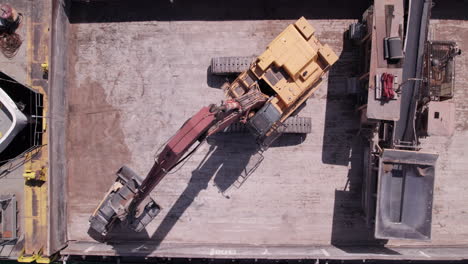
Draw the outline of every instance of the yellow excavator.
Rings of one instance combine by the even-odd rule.
[[[248,65],[247,69],[241,73],[232,83],[224,86],[226,101],[221,104],[205,106],[183,124],[158,155],[152,168],[145,178],[141,177],[124,165],[118,172],[116,180],[90,218],[90,228],[102,235],[106,235],[116,222],[125,222],[136,231],[141,231],[158,213],[161,209],[148,195],[164,176],[193,153],[205,139],[235,123],[244,124],[254,135],[261,146],[266,149],[281,133],[304,133],[307,125],[303,122],[291,122],[289,117],[318,89],[324,75],[338,58],[328,45],[323,45],[316,37],[314,28],[302,17],[289,26],[269,44],[264,52],[250,63],[239,63],[239,58],[225,57],[212,60],[212,73],[233,73],[239,70],[239,66]]]
[[[236,99],[253,90],[260,90],[264,96],[268,98],[262,108],[255,112],[249,113],[247,126],[258,139],[263,146],[267,146],[282,133],[286,132],[293,133],[305,133],[310,132],[310,120],[304,118],[290,117],[293,113],[301,107],[305,102],[318,88],[323,76],[331,66],[336,62],[338,58],[328,45],[322,45],[314,34],[316,29],[303,17],[290,25],[271,42],[263,53],[252,61],[252,57],[229,57],[213,58],[210,71],[214,74],[233,74],[243,71],[231,84],[227,84],[223,87],[228,99]]]

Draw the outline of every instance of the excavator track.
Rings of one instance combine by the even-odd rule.
[[[238,74],[247,70],[248,70],[251,64],[255,57],[249,56],[245,56],[243,57],[218,57],[212,58],[211,63],[211,73],[215,75],[227,75]]]
[[[291,133],[304,134],[311,133],[312,123],[311,118],[307,117],[301,117],[295,116],[287,119],[285,123],[285,127],[282,133]]]
[[[289,118],[288,118],[284,124],[285,125],[281,130],[282,133],[297,134],[306,134],[311,133],[312,123],[311,118],[307,117],[302,117],[294,116]],[[229,133],[248,133],[249,131],[245,125],[241,123],[233,123],[222,132]]]

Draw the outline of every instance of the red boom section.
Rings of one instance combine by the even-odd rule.
[[[158,156],[152,168],[146,177],[142,182],[140,192],[137,199],[146,197],[151,191],[182,157],[192,145],[206,133],[208,129],[214,125],[217,120],[216,113],[209,112],[211,107],[204,107],[183,125],[174,137],[173,136]]]
[[[98,207],[90,218],[90,224],[92,229],[104,235],[111,229],[115,219],[120,219],[120,221],[128,221],[134,230],[139,231],[143,229],[158,213],[160,209],[158,205],[151,199],[145,206],[140,208],[140,204],[147,198],[153,189],[178,163],[183,161],[187,156],[183,157],[197,141],[201,142],[206,138],[222,130],[231,124],[243,118],[244,122],[247,115],[251,109],[256,109],[262,106],[268,98],[256,88],[235,100],[229,100],[219,106],[213,105],[204,107],[198,111],[195,115],[185,122],[175,135],[171,138],[158,155],[153,166],[147,175],[143,180],[129,168],[124,166],[117,172],[118,178]],[[197,147],[191,150],[195,151]]]

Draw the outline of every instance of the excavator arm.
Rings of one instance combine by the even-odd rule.
[[[160,212],[160,207],[148,196],[154,187],[176,166],[197,149],[198,146],[192,149],[190,153],[185,155],[197,141],[200,145],[208,136],[217,133],[247,114],[251,109],[259,107],[264,104],[267,98],[259,90],[254,90],[237,99],[228,101],[219,106],[213,105],[204,107],[188,120],[183,125],[178,131],[168,142],[156,158],[153,166],[146,177],[142,178],[125,165],[117,171],[117,179],[109,190],[104,198],[89,219],[91,228],[102,235],[106,235],[116,221],[124,222],[136,231],[140,231]]]

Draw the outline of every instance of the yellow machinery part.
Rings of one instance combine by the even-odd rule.
[[[41,160],[39,160],[35,159],[35,156],[41,151],[41,147],[37,149],[32,151],[26,154],[25,158],[27,161],[24,168],[23,177],[24,177],[26,181],[36,180],[37,181],[46,181],[47,167],[41,164],[45,163]]]
[[[33,262],[47,264],[53,262],[57,259],[58,255],[56,254],[50,257],[47,257],[43,256],[43,248],[41,248],[38,252],[31,255],[26,255],[25,253],[25,249],[22,250],[19,257],[18,257],[17,261],[21,263],[31,263]]]
[[[337,60],[338,56],[333,52],[329,46],[320,42],[314,34],[316,30],[303,16],[293,24],[291,24],[271,42],[263,53],[259,55],[248,71],[240,74],[238,78],[227,89],[227,94],[235,98],[242,95],[250,89],[257,86],[254,81],[255,80],[266,83],[274,92],[273,99],[270,103],[281,113],[281,120],[284,120],[307,99],[308,99],[317,88],[323,76]],[[246,83],[247,79],[252,81]]]
[[[40,254],[42,254],[42,249],[37,253],[30,255],[25,254],[25,250],[23,247],[23,249],[20,254],[20,255],[17,260],[18,262],[23,263],[31,263],[35,261],[39,258]]]

